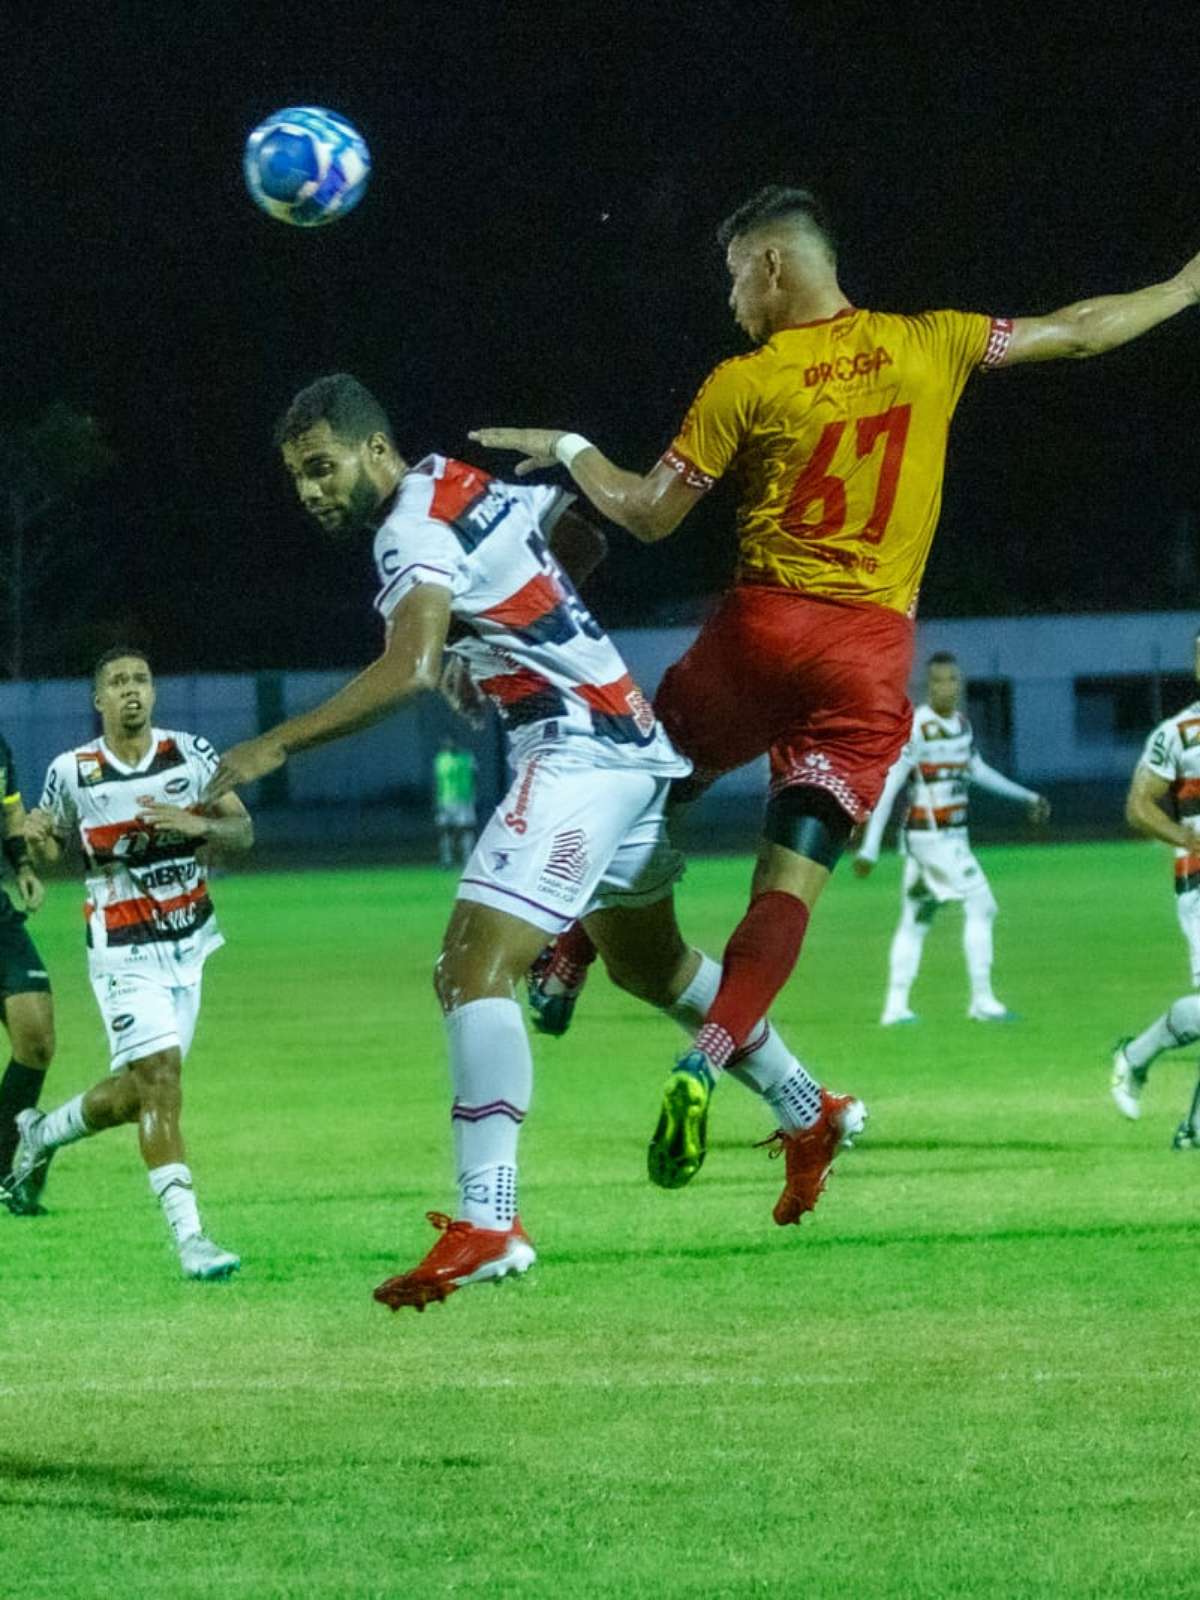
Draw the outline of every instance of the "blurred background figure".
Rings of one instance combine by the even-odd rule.
[[[447,869],[455,864],[465,865],[474,847],[476,830],[477,761],[472,752],[457,745],[448,735],[442,741],[433,763],[434,822],[437,833],[439,864]]]

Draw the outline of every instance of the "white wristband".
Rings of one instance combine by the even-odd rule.
[[[592,442],[580,434],[568,432],[562,435],[556,445],[554,453],[558,461],[569,470],[574,460],[582,451],[593,448]]]

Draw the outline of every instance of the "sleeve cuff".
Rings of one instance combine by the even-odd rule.
[[[714,486],[716,479],[711,475],[703,471],[673,445],[660,458],[661,462],[677,473],[688,487],[706,492]]]

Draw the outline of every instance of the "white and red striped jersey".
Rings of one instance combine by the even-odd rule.
[[[968,718],[960,710],[943,717],[925,703],[914,710],[911,736],[889,774],[864,836],[860,854],[871,861],[878,857],[883,831],[899,793],[907,786],[907,808],[901,828],[908,833],[944,832],[964,837],[968,825],[969,784],[974,783],[1002,797],[1031,804],[1039,797],[991,768],[974,749],[974,734]]]
[[[125,964],[132,955],[172,966],[198,964],[224,942],[216,924],[203,866],[195,855],[199,841],[139,820],[138,813],[150,804],[196,807],[218,761],[209,742],[192,734],[155,728],[145,757],[134,766],[125,765],[100,738],[63,753],[50,764],[40,806],[51,815],[54,831],[61,841],[76,833],[84,853],[87,891],[85,910],[90,969],[97,974]]]
[[[588,738],[589,759],[601,764],[634,764],[668,776],[685,775],[691,767],[674,749],[610,639],[590,613],[547,546],[555,521],[574,497],[547,485],[511,485],[457,460],[431,455],[406,474],[384,514],[373,549],[381,587],[374,605],[386,620],[413,587],[433,583],[451,590],[453,614],[448,646],[464,660],[476,685],[499,708],[515,762],[547,739]]]
[[[1140,759],[1140,764],[1170,784],[1169,803],[1177,820],[1200,831],[1200,699],[1158,725],[1150,735]],[[1200,836],[1194,850],[1175,848],[1175,886],[1177,894],[1200,887]]]

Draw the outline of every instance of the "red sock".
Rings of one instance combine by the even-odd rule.
[[[582,986],[586,977],[586,969],[596,958],[597,950],[581,922],[576,922],[554,940],[553,953],[547,975],[555,977],[569,990],[576,990]]]
[[[774,889],[756,897],[725,947],[721,985],[694,1044],[720,1069],[745,1042],[758,1020],[764,1017],[797,963],[811,910],[799,897]]]

